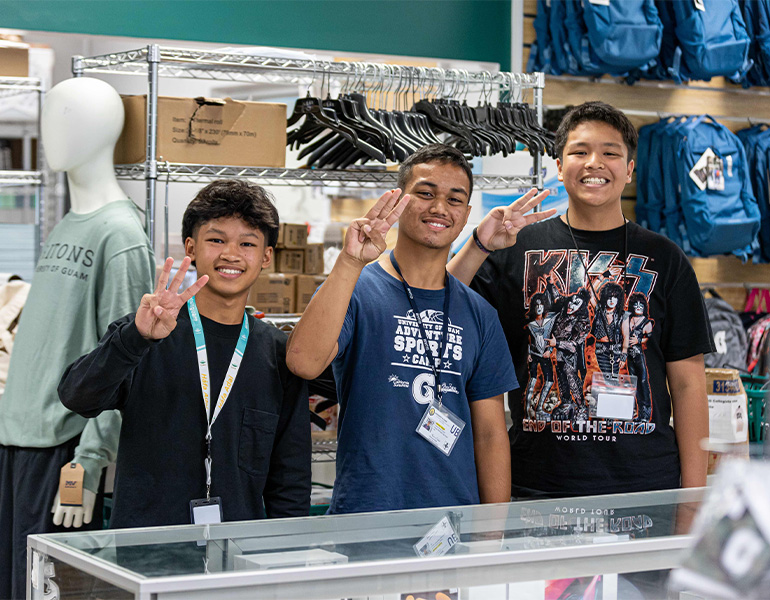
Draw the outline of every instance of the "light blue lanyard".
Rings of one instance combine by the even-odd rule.
[[[247,314],[244,312],[243,322],[239,338],[227,371],[213,414],[210,417],[210,388],[211,384],[204,332],[195,299],[193,296],[187,303],[196,345],[199,372],[207,422],[206,440],[207,444],[207,456],[204,462],[207,480],[207,500],[210,496],[211,474],[211,449],[212,427],[228,398],[241,364],[242,358],[249,338],[249,326]]]

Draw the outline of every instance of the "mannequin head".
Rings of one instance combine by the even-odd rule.
[[[70,171],[86,164],[93,163],[98,156],[107,153],[111,160],[115,144],[123,128],[124,110],[120,96],[109,84],[97,79],[84,77],[66,80],[56,85],[46,94],[41,117],[42,140],[48,164],[56,171]]]

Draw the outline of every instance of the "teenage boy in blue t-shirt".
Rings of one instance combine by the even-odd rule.
[[[500,502],[510,499],[510,456],[504,415],[503,392],[518,387],[511,359],[497,316],[489,304],[445,271],[449,248],[467,222],[472,184],[471,170],[463,154],[452,147],[436,144],[421,149],[400,165],[399,188],[384,194],[364,218],[352,221],[345,238],[344,247],[326,283],[318,290],[291,336],[287,350],[287,364],[294,373],[310,380],[332,363],[340,402],[336,482],[329,512],[342,513]],[[385,255],[385,234],[399,220],[399,236],[393,254]],[[531,192],[521,199],[519,217],[537,203]],[[541,215],[532,215],[527,222],[538,220]]]

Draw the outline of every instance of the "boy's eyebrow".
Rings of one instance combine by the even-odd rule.
[[[433,189],[438,188],[438,184],[432,182],[427,180],[416,182],[415,186],[420,185],[425,185]],[[468,197],[468,193],[466,189],[454,187],[449,190],[456,193],[461,193]]]
[[[585,146],[589,145],[588,142],[580,141],[573,141],[566,144],[569,146]],[[606,147],[618,147],[618,148],[622,147],[622,144],[615,142],[603,142],[602,145]]]
[[[220,235],[226,235],[226,231],[220,230],[216,228],[212,228],[207,231],[208,234],[214,233]],[[238,237],[254,237],[258,239],[259,239],[259,236],[255,233],[257,232],[249,232],[247,233],[242,234]]]

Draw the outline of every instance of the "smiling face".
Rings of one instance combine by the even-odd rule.
[[[265,245],[264,234],[258,229],[252,227],[239,217],[225,217],[204,222],[193,236],[185,240],[186,254],[194,261],[199,276],[205,274],[209,276],[209,281],[200,293],[214,294],[228,299],[240,296],[248,296],[248,292],[263,268],[269,266],[272,260],[273,248]]]
[[[569,134],[561,158],[557,159],[558,179],[563,182],[571,203],[575,202],[586,208],[618,208],[624,186],[630,182],[635,162],[628,160],[628,151],[620,131],[601,121],[585,121],[576,126]]]
[[[399,238],[404,237],[421,246],[438,249],[448,249],[461,232],[467,221],[470,212],[468,177],[463,169],[450,163],[433,162],[414,165],[412,175],[403,192],[411,195],[411,200],[399,219]]]

